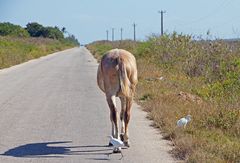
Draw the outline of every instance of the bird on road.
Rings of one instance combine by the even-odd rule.
[[[122,150],[121,152],[121,147],[124,147],[124,144],[121,140],[114,138],[110,135],[111,136],[107,136],[110,138],[110,142],[113,146],[114,147],[113,152],[113,153],[117,153],[120,152],[122,157],[120,159],[124,158],[123,157]]]
[[[191,120],[191,115],[186,115],[188,116],[184,117],[177,121],[177,126],[180,127],[184,127],[185,128],[188,122],[189,123]]]

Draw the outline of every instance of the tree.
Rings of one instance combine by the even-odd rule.
[[[64,33],[66,33],[67,32],[65,27],[64,27],[60,30]]]
[[[44,27],[42,25],[35,22],[31,23],[29,23],[26,25],[26,29],[32,38],[33,37],[38,37],[43,36]]]
[[[64,35],[63,35],[62,31],[60,31],[58,27],[54,26],[56,27],[45,27],[43,31],[43,37],[52,38],[52,39],[56,39],[61,40],[59,39],[64,39]]]
[[[54,27],[45,27],[40,24],[39,24],[35,22],[33,23],[29,23],[27,24],[27,28],[26,28],[30,35],[30,36],[35,37],[44,37],[53,39],[57,39],[59,40],[64,38],[63,32],[56,26]]]
[[[75,45],[80,45],[79,41],[76,39],[74,35],[69,35],[69,36],[65,38],[65,42],[66,41]]]

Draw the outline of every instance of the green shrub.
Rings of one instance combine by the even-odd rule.
[[[43,36],[43,32],[44,28],[41,24],[34,22],[33,23],[29,23],[26,25],[26,29],[32,38],[33,37],[38,37]]]
[[[27,31],[23,28],[21,26],[12,24],[7,22],[8,23],[0,23],[0,36],[6,36],[21,37],[29,37],[29,35]]]
[[[222,129],[226,130],[230,130],[236,123],[239,118],[240,115],[238,110],[232,109],[231,110],[227,109],[219,109],[219,110],[210,115],[206,116],[204,123],[203,121],[203,126],[206,127],[213,127]]]
[[[57,27],[45,27],[40,24],[39,24],[35,22],[31,23],[29,23],[25,26],[27,26],[26,29],[29,32],[30,36],[35,37],[44,37],[53,39],[57,39],[59,40],[64,38],[63,32]]]
[[[42,36],[45,37],[53,39],[57,39],[60,40],[64,38],[64,36],[62,32],[60,31],[58,27],[45,27],[42,32]]]
[[[64,39],[65,42],[71,44],[73,44],[79,46],[80,44],[74,35],[70,35]]]

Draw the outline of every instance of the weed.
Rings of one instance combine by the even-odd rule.
[[[172,140],[175,148],[172,151],[176,157],[192,163],[197,162],[240,162],[240,101],[240,42],[227,42],[223,40],[206,41],[202,40],[197,41],[192,39],[192,37],[174,33],[159,37],[155,35],[149,36],[148,40],[141,42],[132,42],[128,40],[120,42],[119,41],[111,42],[101,41],[92,43],[87,46],[90,50],[98,59],[107,50],[114,48],[122,48],[128,50],[134,54],[137,59],[139,78],[139,82],[137,87],[135,100],[143,106],[148,113],[148,118],[154,121],[154,126],[159,128],[163,133],[165,138]],[[186,129],[180,129],[176,127],[177,120],[188,114],[192,115],[192,120],[188,125]],[[157,79],[162,76],[164,80],[151,80]]]

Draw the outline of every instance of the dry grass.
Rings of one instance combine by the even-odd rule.
[[[179,91],[186,90],[187,85],[188,86],[194,85],[194,82],[182,76],[164,74],[161,70],[157,71],[156,68],[149,69],[139,66],[140,81],[138,85],[136,96],[137,101],[149,112],[148,117],[154,121],[154,125],[162,130],[166,139],[172,140],[175,147],[173,153],[177,158],[186,160],[188,162],[237,162],[240,158],[240,142],[238,138],[239,136],[239,122],[240,120],[239,115],[239,110],[228,110],[231,108],[219,110],[215,105],[205,101],[199,104],[198,102],[189,100],[179,95]],[[176,121],[188,113],[194,118],[186,129],[182,129],[176,128]],[[163,76],[163,80],[145,80],[151,78],[159,78],[159,76]],[[177,82],[184,81],[185,79],[185,84]],[[143,66],[143,63],[139,64]],[[188,85],[187,83],[192,83]],[[178,81],[174,80],[178,79]]]
[[[26,61],[32,59],[36,58],[58,51],[69,48],[75,46],[70,44],[56,40],[44,38],[25,38],[5,37],[1,37],[0,35],[0,69],[12,66]]]
[[[163,133],[165,138],[171,140],[175,147],[172,152],[177,158],[185,160],[187,162],[240,162],[240,105],[239,100],[240,96],[240,61],[239,63],[240,46],[240,42],[208,41],[192,41],[191,37],[174,34],[161,37],[151,36],[147,41],[134,43],[130,41],[116,42],[96,42],[87,46],[99,59],[107,50],[114,48],[123,48],[130,51],[136,56],[137,60],[139,76],[139,82],[137,87],[135,100],[144,107],[148,114],[148,118],[154,121],[154,126],[159,128]],[[192,115],[192,120],[185,129],[176,127],[176,121],[187,114]]]

